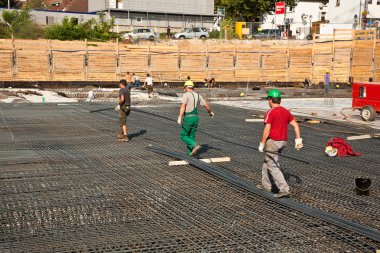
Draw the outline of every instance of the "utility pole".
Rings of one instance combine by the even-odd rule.
[[[362,25],[362,29],[365,29],[367,23],[368,7],[368,0],[364,0],[364,6],[362,18],[363,20]]]
[[[10,0],[8,0],[8,11],[10,8]]]

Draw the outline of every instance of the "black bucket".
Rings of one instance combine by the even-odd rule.
[[[372,183],[371,179],[367,178],[356,178],[355,181],[356,191],[357,195],[362,195],[369,196],[370,190],[370,188]]]

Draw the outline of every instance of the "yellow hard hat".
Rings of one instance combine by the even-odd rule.
[[[184,87],[194,88],[192,87],[194,87],[194,83],[190,80],[189,80],[185,82]]]

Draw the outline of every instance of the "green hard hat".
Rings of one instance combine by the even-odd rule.
[[[273,89],[269,91],[267,95],[267,99],[270,98],[281,98],[281,94],[279,90],[277,89]]]

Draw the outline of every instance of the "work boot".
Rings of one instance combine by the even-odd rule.
[[[128,135],[123,135],[123,136],[120,140],[120,141],[129,142],[129,140]]]
[[[119,140],[120,139],[124,138],[124,134],[123,133],[119,133],[117,136]]]
[[[280,192],[276,194],[274,194],[274,197],[277,198],[289,197],[290,193],[288,192]]]
[[[268,192],[272,192],[271,188],[265,188],[263,185],[259,184],[255,186],[257,187],[257,188],[261,190],[264,190]]]
[[[201,148],[201,146],[197,144],[192,150],[190,154],[190,156],[193,156],[193,158],[196,154]]]

